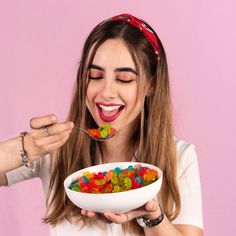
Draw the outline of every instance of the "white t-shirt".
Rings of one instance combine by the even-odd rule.
[[[180,192],[181,202],[181,208],[180,213],[176,219],[171,223],[176,224],[183,224],[192,225],[203,229],[202,208],[201,192],[201,188],[199,174],[198,163],[194,145],[186,142],[182,140],[176,140],[176,145],[178,157],[178,170],[177,175],[179,188]],[[107,229],[105,233],[103,230],[95,226],[91,227],[83,227],[81,231],[76,225],[73,225],[66,220],[62,223],[58,224],[54,227],[50,226],[50,235],[53,236],[73,236],[79,233],[80,236],[85,235],[95,236],[114,235],[112,236],[122,235],[122,228],[120,224],[107,224]],[[49,164],[49,156],[45,156],[38,161],[36,171],[33,175],[30,170],[23,166],[11,171],[6,174],[7,181],[9,186],[15,183],[28,179],[35,177],[39,177],[42,181],[43,186],[44,190],[46,196],[48,192],[48,188],[50,180],[50,174],[48,170]]]

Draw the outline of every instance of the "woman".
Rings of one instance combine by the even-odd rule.
[[[2,185],[9,185],[19,181],[38,176],[42,179],[47,201],[47,211],[44,221],[50,224],[51,235],[73,235],[77,233],[81,235],[152,235],[194,235],[198,236],[202,235],[201,193],[197,161],[194,146],[184,141],[174,139],[171,111],[167,61],[164,49],[160,40],[152,28],[145,22],[129,14],[122,14],[102,22],[93,29],[85,43],[77,76],[77,82],[68,117],[68,121],[64,123],[58,123],[55,115],[30,119],[31,132],[1,143],[0,150],[2,157],[0,161],[4,164],[0,180]],[[136,161],[148,163],[158,166],[163,172],[163,182],[161,191],[156,198],[151,200],[141,208],[122,214],[114,214],[108,211],[103,214],[80,209],[72,204],[64,192],[63,181],[70,174],[80,169],[97,164],[118,161]],[[116,136],[105,142],[96,142],[74,128],[74,125],[85,129],[100,126],[106,122],[117,130]]]

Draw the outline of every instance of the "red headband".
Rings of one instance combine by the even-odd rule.
[[[111,18],[111,20],[116,21],[124,21],[134,26],[140,30],[144,35],[149,42],[150,42],[153,47],[154,51],[157,55],[158,56],[158,60],[160,60],[159,50],[158,46],[158,42],[154,32],[142,21],[139,19],[129,14],[120,14],[122,15],[118,15]]]

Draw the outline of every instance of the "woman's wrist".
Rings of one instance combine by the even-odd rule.
[[[25,140],[24,140],[26,136],[29,133],[25,132],[23,132],[20,134],[21,140],[21,144],[20,155],[22,164],[28,168],[31,172],[32,173],[34,173],[36,170],[36,165],[35,161],[30,160],[27,153],[25,149]]]
[[[27,155],[32,162],[32,157],[31,159],[32,153],[33,153],[31,149],[32,147],[31,143],[30,145],[31,139],[30,135],[28,132],[24,137],[23,144],[24,142],[24,149],[27,154]]]
[[[155,207],[158,208],[154,211],[144,215],[140,217],[137,217],[136,220],[139,225],[144,228],[151,228],[158,225],[163,221],[164,217],[164,213],[161,208],[159,204],[158,206]]]
[[[32,148],[34,147],[32,137],[31,139],[30,133],[27,133],[24,138],[23,143],[24,141],[24,149],[27,154],[28,157],[30,161],[33,161],[41,158],[42,156],[42,154],[37,154],[35,150]]]

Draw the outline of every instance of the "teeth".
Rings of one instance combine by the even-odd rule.
[[[100,107],[101,108],[106,111],[111,111],[119,109],[121,106],[109,106],[99,105]]]

